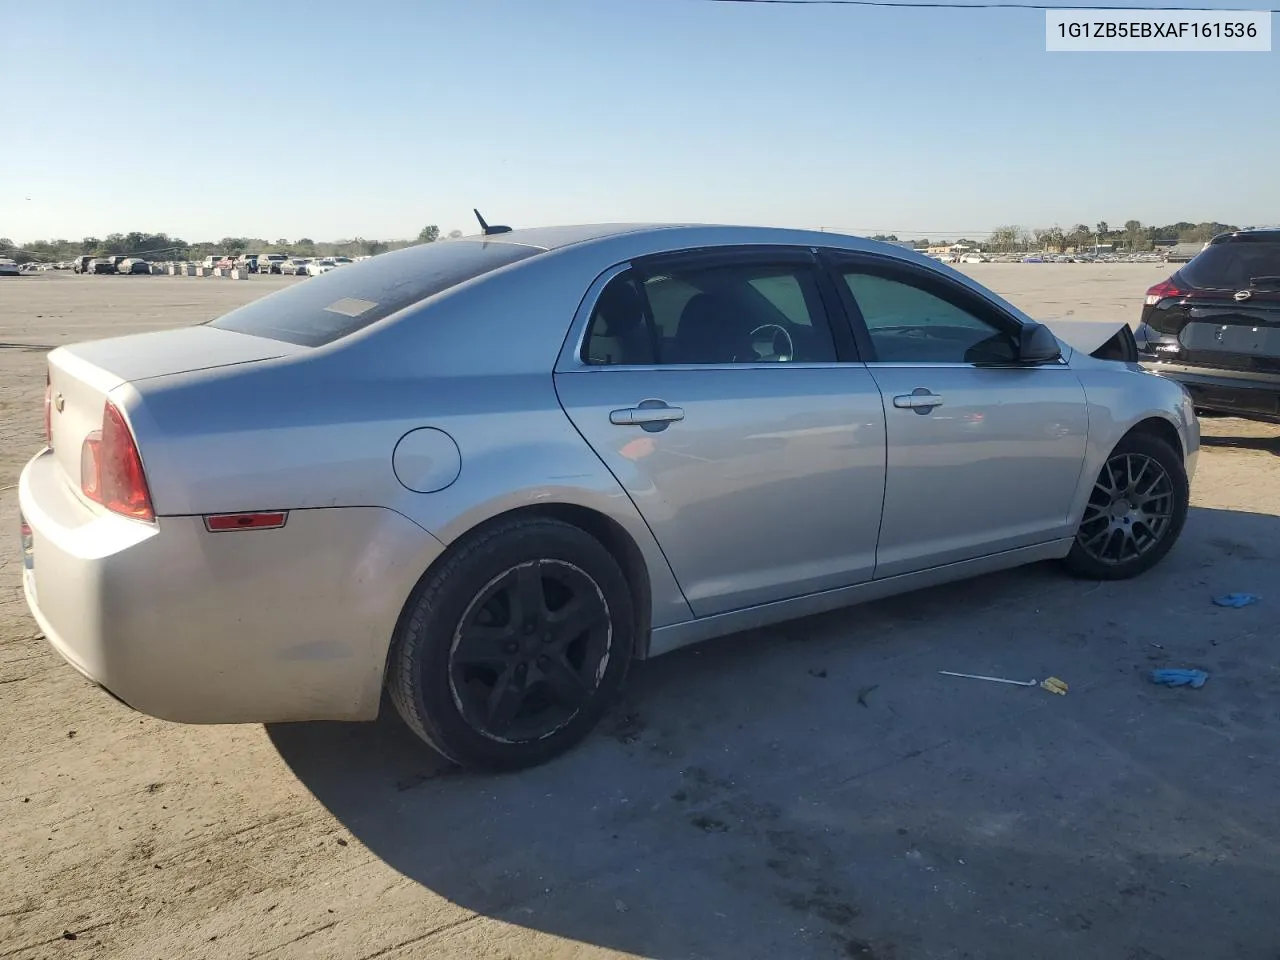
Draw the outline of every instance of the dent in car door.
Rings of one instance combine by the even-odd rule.
[[[873,572],[884,482],[884,422],[879,390],[864,366],[852,363],[611,364],[615,351],[625,355],[629,327],[611,332],[600,364],[583,363],[581,352],[562,361],[556,376],[557,392],[570,419],[626,490],[653,531],[696,616],[703,616],[869,580]]]

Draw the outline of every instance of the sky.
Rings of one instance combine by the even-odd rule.
[[[1280,83],[1280,46],[1271,53],[1046,53],[1043,11],[738,4],[693,0],[319,0],[226,7],[146,1],[89,4],[0,0],[0,74],[7,103],[0,121],[0,235],[21,241],[161,230],[190,242],[228,237],[411,238],[426,224],[474,232],[473,206],[491,222],[520,226],[615,221],[733,222],[919,237],[972,235],[1009,222],[1032,227],[1214,220],[1242,225],[1280,222],[1280,126],[1273,122]]]

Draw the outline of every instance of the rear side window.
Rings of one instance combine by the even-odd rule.
[[[642,279],[629,270],[607,284],[595,306],[581,356],[586,363],[603,365],[740,364],[836,361],[836,350],[819,291],[816,270],[809,263],[728,262],[714,266],[676,266]]]
[[[1181,269],[1180,274],[1187,283],[1198,288],[1241,290],[1253,285],[1274,287],[1280,284],[1280,240],[1261,241],[1232,241],[1211,245],[1205,249]]]
[[[539,253],[539,249],[515,244],[478,241],[446,241],[407,248],[327,272],[255,301],[208,323],[211,327],[317,348],[349,335],[419,301],[467,281]]]

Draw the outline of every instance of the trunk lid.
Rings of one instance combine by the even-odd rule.
[[[1280,291],[1249,291],[1248,298],[1207,294],[1188,299],[1182,304],[1176,334],[1182,349],[1180,361],[1193,365],[1243,371],[1280,374]]]
[[[305,350],[288,344],[202,325],[75,344],[56,349],[47,354],[50,391],[50,432],[55,458],[74,487],[80,485],[81,448],[87,434],[102,427],[103,408],[111,391],[122,384],[162,376],[268,360]]]

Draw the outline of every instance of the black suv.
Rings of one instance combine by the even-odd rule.
[[[1169,278],[1147,290],[1141,321],[1135,335],[1143,363],[1151,370],[1183,383],[1199,409],[1280,423],[1280,229],[1251,229],[1216,236],[1201,252]]]

